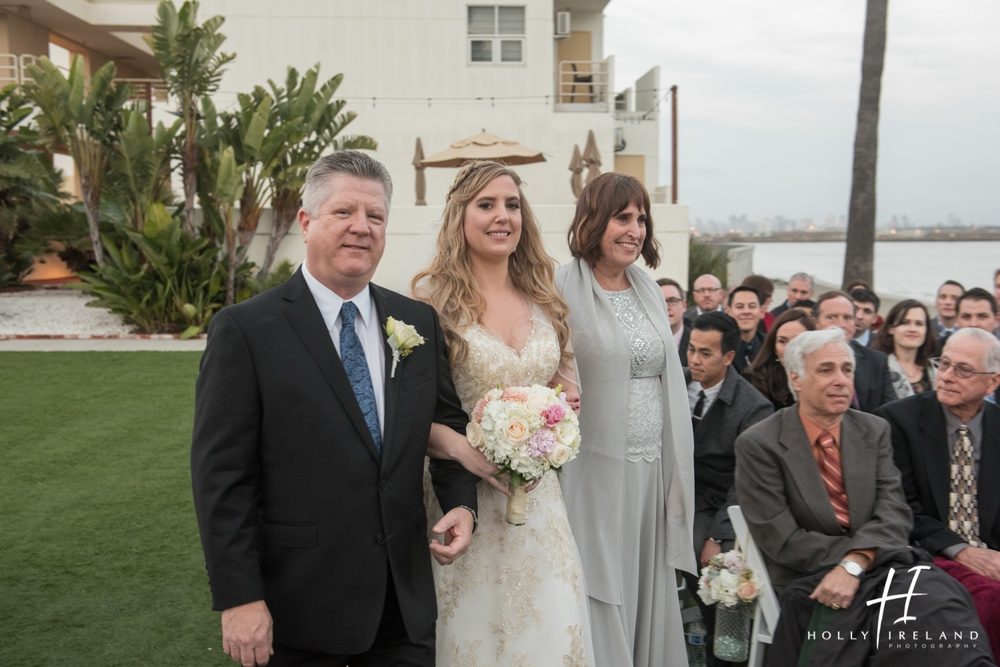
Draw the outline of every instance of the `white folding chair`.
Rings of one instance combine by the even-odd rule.
[[[745,556],[747,564],[754,572],[760,585],[760,591],[754,616],[748,663],[748,667],[759,667],[763,664],[764,648],[761,644],[771,644],[773,640],[773,633],[778,621],[780,610],[777,596],[773,589],[762,557],[753,539],[739,505],[734,505],[727,508],[736,537],[736,543]]]

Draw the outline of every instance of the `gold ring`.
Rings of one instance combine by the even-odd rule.
[[[834,610],[839,610],[842,608],[837,603],[833,603],[829,606]]]

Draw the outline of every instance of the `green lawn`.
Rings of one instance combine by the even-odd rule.
[[[0,353],[0,624],[0,665],[223,665],[230,661],[221,653],[217,615],[212,611],[193,511],[189,477],[189,450],[198,353],[4,353]]]

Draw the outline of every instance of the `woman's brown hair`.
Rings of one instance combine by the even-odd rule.
[[[634,177],[618,173],[608,172],[599,176],[584,188],[578,199],[575,215],[568,233],[569,248],[573,257],[583,258],[592,268],[602,256],[601,242],[610,220],[630,205],[634,204],[645,213],[646,236],[640,252],[647,266],[655,269],[660,263],[659,251],[660,245],[655,237],[649,196],[644,186]]]

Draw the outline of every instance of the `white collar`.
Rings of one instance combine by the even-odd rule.
[[[333,322],[337,322],[344,301],[352,301],[356,306],[366,328],[374,319],[374,306],[368,284],[357,294],[349,299],[344,299],[332,291],[315,278],[309,271],[304,262],[302,268],[303,277],[320,311],[328,330],[333,330]]]

